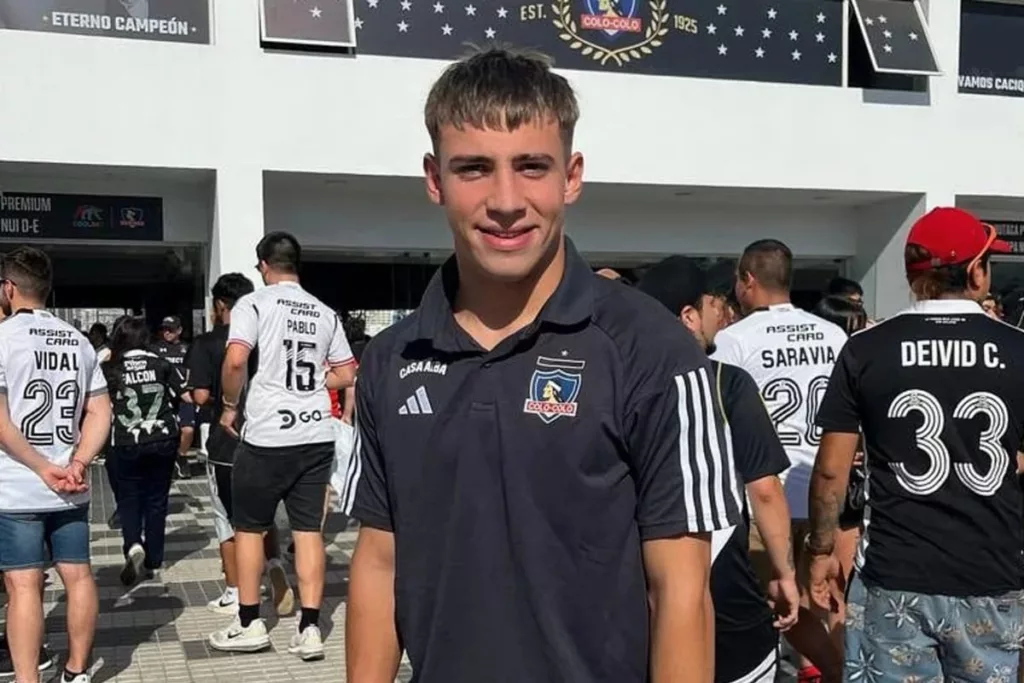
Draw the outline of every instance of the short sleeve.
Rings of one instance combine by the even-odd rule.
[[[6,395],[8,388],[8,381],[6,375],[6,368],[7,364],[6,351],[4,345],[0,342],[0,395]]]
[[[820,408],[817,414],[816,425],[825,432],[859,433],[860,429],[860,419],[857,402],[858,366],[852,348],[853,344],[847,343],[840,352],[832,373]]]
[[[355,363],[354,357],[344,333],[343,327],[337,317],[335,319],[335,325],[329,345],[327,361],[329,365],[333,367]]]
[[[344,490],[341,492],[344,512],[367,526],[387,531],[394,531],[386,477],[386,468],[378,437],[372,395],[372,380],[362,377],[355,382],[355,399],[354,422],[356,433],[354,457],[349,460],[349,470],[346,474]]]
[[[745,370],[728,365],[721,365],[718,369],[722,398],[726,409],[736,466],[745,485],[767,476],[777,475],[790,468],[790,462],[774,428],[754,380]]]
[[[99,361],[95,353],[90,353],[86,352],[86,359],[90,366],[88,378],[88,385],[84,394],[88,397],[100,395],[107,393],[107,383],[103,372],[102,365]]]
[[[739,490],[730,439],[720,408],[714,399],[708,363],[704,362],[688,372],[666,376],[657,390],[640,399],[627,413],[625,427],[630,460],[638,490],[637,519],[643,541],[683,534],[708,532],[736,525],[741,519]]]
[[[711,355],[711,359],[732,365],[742,367],[744,363],[744,357],[742,345],[739,339],[726,331],[723,331],[715,336],[715,352]]]
[[[214,360],[210,351],[210,344],[208,339],[204,338],[194,344],[186,360],[186,364],[189,380],[189,389],[211,389],[214,385],[215,373],[219,372],[220,368],[214,368]]]
[[[241,298],[231,310],[231,319],[228,339],[228,343],[240,343],[251,349],[256,347],[258,338],[258,312],[251,294]]]

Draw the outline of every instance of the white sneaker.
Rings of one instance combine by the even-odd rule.
[[[219,614],[233,615],[238,613],[239,601],[237,588],[226,588],[223,594],[218,598],[208,603],[207,607],[209,611]]]
[[[291,639],[288,651],[291,654],[299,656],[303,661],[309,661],[320,660],[324,658],[324,648],[321,633],[318,627],[314,625],[309,625],[300,633],[296,625],[296,632]]]
[[[64,674],[61,675],[60,680],[64,683],[91,683],[91,676],[87,673],[81,673],[73,678],[69,678]]]
[[[228,652],[257,652],[269,647],[271,643],[264,621],[260,618],[253,620],[248,627],[243,628],[237,615],[230,625],[226,628],[211,634],[208,639],[210,646],[216,650]]]
[[[138,543],[132,545],[128,552],[125,564],[120,574],[120,579],[123,585],[128,586],[132,586],[139,580],[145,559],[145,549]]]
[[[286,573],[283,566],[279,560],[272,560],[269,565],[268,573],[270,578],[272,599],[276,612],[280,616],[286,616],[291,614],[294,609],[294,593],[288,582]]]

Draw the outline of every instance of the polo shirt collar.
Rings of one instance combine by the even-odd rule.
[[[977,302],[967,299],[937,299],[933,300],[916,301],[905,313],[916,314],[940,315],[951,314],[982,314],[985,312]]]
[[[465,342],[459,342],[467,337],[454,320],[453,306],[459,283],[456,257],[452,255],[436,272],[427,287],[421,301],[418,314],[417,338],[431,341],[435,349],[454,352],[466,350]],[[571,326],[587,321],[592,317],[594,309],[594,275],[588,263],[578,252],[569,238],[565,238],[565,269],[559,285],[539,313],[537,319],[528,329],[537,329],[541,323],[549,323],[558,326]]]

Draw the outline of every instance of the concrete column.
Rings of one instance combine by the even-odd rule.
[[[263,185],[262,169],[251,167],[231,167],[217,170],[214,203],[214,211],[207,272],[207,291],[221,274],[237,271],[252,280],[257,287],[262,287],[262,282],[255,268],[256,261],[255,247],[264,234]]]
[[[875,318],[888,317],[907,307],[911,301],[911,296],[905,276],[904,261],[904,251],[907,235],[913,223],[927,211],[938,206],[955,206],[955,196],[954,192],[937,191],[926,194],[912,195],[865,206],[858,209],[857,257],[853,258],[851,276],[861,282],[865,292],[865,305],[870,315]]]

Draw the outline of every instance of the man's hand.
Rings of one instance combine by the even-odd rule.
[[[86,468],[85,464],[81,461],[73,458],[65,469],[68,474],[68,479],[76,486],[82,486],[88,488],[85,480]]]
[[[77,493],[88,489],[84,484],[76,484],[71,478],[71,476],[67,469],[59,467],[51,463],[46,463],[37,472],[38,476],[42,479],[49,489],[57,493]]]
[[[220,425],[228,434],[237,439],[239,436],[234,426],[236,422],[237,414],[237,409],[234,408],[224,407],[221,414],[220,421]]]
[[[840,572],[840,565],[834,554],[812,554],[807,552],[807,586],[811,600],[818,608],[831,612],[837,611],[838,605],[834,599],[833,591],[837,583]]]
[[[774,579],[767,585],[767,593],[770,605],[775,616],[773,626],[781,632],[787,631],[797,623],[800,605],[799,600],[799,591],[795,577],[790,577]]]

